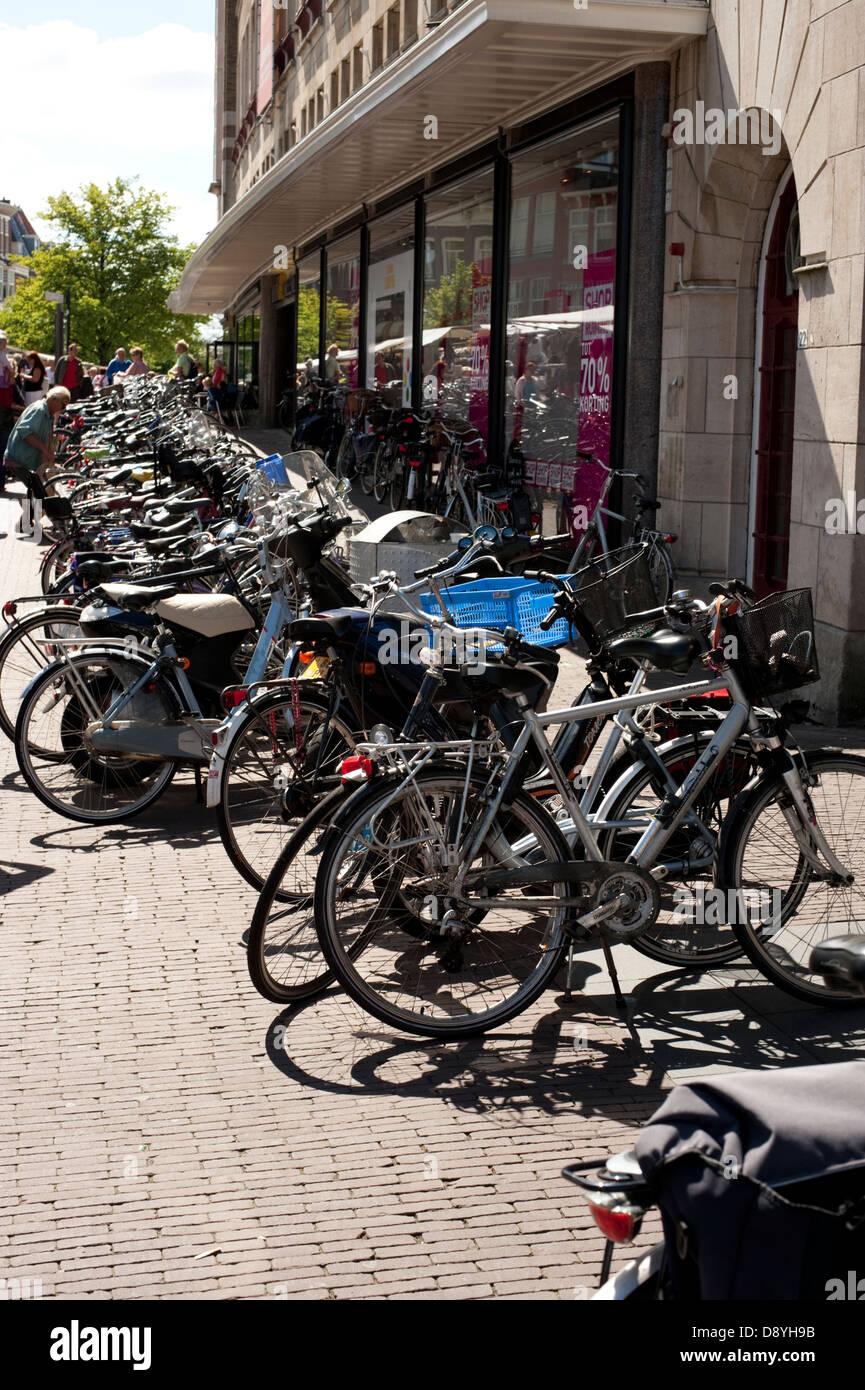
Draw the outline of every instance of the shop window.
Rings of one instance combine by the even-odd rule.
[[[443,275],[449,277],[453,275],[459,263],[464,261],[465,241],[463,236],[455,237],[450,236],[442,238],[442,251]]]
[[[526,459],[528,480],[542,495],[551,492],[575,525],[582,506],[592,509],[604,470],[596,465],[578,465],[577,450],[589,452],[609,466],[612,407],[613,324],[618,196],[618,115],[614,115],[514,157],[512,164],[512,199],[506,359],[506,439],[519,443]],[[531,208],[532,230],[530,252],[527,231]]]
[[[534,256],[549,254],[553,250],[555,226],[556,202],[556,191],[538,194],[535,199],[534,222],[532,252]]]
[[[386,20],[386,40],[387,44],[386,53],[388,62],[398,53],[400,45],[400,9],[398,4],[393,6],[387,11]]]
[[[366,368],[368,386],[384,387],[393,382],[400,404],[411,404],[413,299],[414,293],[414,206],[410,204],[370,225],[370,246],[367,288],[367,345]]]
[[[299,290],[297,316],[298,321],[297,336],[298,373],[300,386],[308,376],[318,377],[321,373],[319,357],[320,291],[320,257],[317,251],[301,260],[299,267]]]
[[[418,7],[417,0],[404,0],[403,11],[403,43],[405,44],[417,38],[418,28]]]
[[[513,200],[511,211],[510,236],[510,258],[525,256],[527,248],[530,204],[530,197],[518,197]]]
[[[339,382],[354,388],[358,381],[358,366],[360,283],[359,235],[356,234],[328,248],[327,261],[327,296],[325,342],[325,377],[332,384]],[[337,350],[336,356],[331,353],[334,346]]]
[[[439,405],[447,416],[469,422],[487,439],[488,427],[489,359],[492,262],[493,190],[492,170],[487,170],[426,199],[426,227],[429,246],[440,248],[432,264],[441,266],[440,272],[427,279],[424,286],[422,383],[425,403]]]

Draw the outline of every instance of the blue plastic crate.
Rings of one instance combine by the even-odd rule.
[[[287,486],[289,481],[285,465],[282,458],[278,453],[256,462],[256,469],[265,473],[268,479],[276,485]]]
[[[502,576],[494,579],[483,579],[442,589],[442,597],[457,627],[466,628],[475,626],[501,630],[510,625],[519,630],[526,641],[549,647],[563,645],[572,639],[568,623],[560,618],[547,633],[541,630],[540,623],[551,607],[555,591],[551,585],[512,576]],[[425,612],[438,615],[440,611],[433,595],[423,595],[420,601]]]

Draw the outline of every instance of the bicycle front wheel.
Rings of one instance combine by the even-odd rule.
[[[79,624],[81,608],[58,606],[27,615],[5,632],[0,640],[0,730],[13,740],[19,705],[26,689],[39,672],[58,659],[77,639],[84,640]]]
[[[246,718],[235,735],[226,756],[218,813],[219,832],[226,852],[240,875],[255,888],[260,889],[288,838],[320,798],[340,784],[339,770],[342,759],[352,751],[356,738],[341,718],[330,712],[328,702],[303,695],[296,706],[291,694],[278,694],[249,704]]]
[[[812,784],[807,787],[817,824],[834,854],[854,877],[851,884],[838,884],[819,874],[802,853],[788,818],[793,810],[785,782],[777,775],[760,781],[729,821],[722,849],[722,886],[741,893],[742,908],[735,929],[744,952],[762,974],[789,994],[811,1003],[845,1007],[863,1004],[861,996],[832,990],[808,964],[812,949],[826,938],[849,934],[865,934],[865,758],[839,752],[821,751],[805,755]]]
[[[485,811],[486,777],[478,773],[467,782],[462,774],[429,770],[402,787],[372,785],[353,797],[324,841],[315,891],[315,922],[327,962],[350,996],[371,1015],[401,1031],[428,1037],[451,1039],[476,1035],[503,1024],[527,1008],[551,982],[561,964],[569,907],[544,906],[544,900],[567,898],[567,886],[555,876],[556,866],[569,858],[567,845],[555,822],[524,793],[499,812],[475,856],[461,890],[454,889],[454,874]],[[526,864],[550,864],[541,892],[533,895],[523,887],[498,887],[493,898],[471,887],[472,876],[493,868],[514,869]]]

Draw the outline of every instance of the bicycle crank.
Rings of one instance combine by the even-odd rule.
[[[531,890],[558,880],[576,885],[578,891],[565,897],[540,897],[531,892],[523,894],[537,909],[574,908],[579,909],[564,929],[578,936],[593,934],[611,935],[621,940],[639,934],[656,920],[660,907],[660,889],[651,874],[637,866],[608,861],[570,861],[524,866],[517,869],[482,870],[467,876],[465,884],[475,908],[488,909],[499,904],[513,906],[513,898],[496,898],[496,891],[511,889]]]

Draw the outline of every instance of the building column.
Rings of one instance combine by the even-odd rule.
[[[278,340],[278,311],[273,299],[273,291],[278,281],[278,276],[267,276],[260,280],[259,380],[258,385],[260,423],[263,428],[270,428],[275,424],[280,395],[279,367],[280,351]]]
[[[629,271],[629,321],[627,327],[627,394],[625,410],[623,465],[628,471],[642,472],[649,480],[653,494],[657,486],[662,352],[666,218],[665,214],[667,143],[661,131],[668,120],[670,69],[666,62],[639,65],[635,70],[634,95],[633,170],[631,204],[631,237]]]

